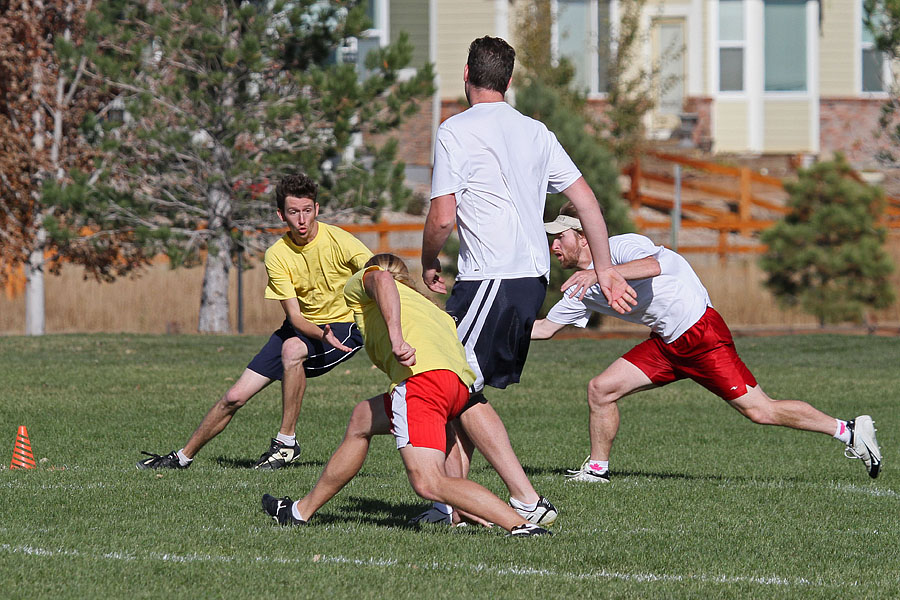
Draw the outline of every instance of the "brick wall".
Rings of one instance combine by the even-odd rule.
[[[430,166],[432,149],[431,144],[431,139],[433,104],[432,98],[430,97],[416,102],[418,109],[415,114],[408,117],[399,128],[385,133],[365,136],[364,143],[380,146],[389,138],[395,138],[399,141],[397,153],[397,157],[408,165],[425,166]]]
[[[858,169],[878,168],[877,155],[879,151],[889,149],[892,145],[879,122],[879,118],[884,99],[838,98],[825,98],[820,101],[820,145],[822,157],[829,158],[836,151],[843,152],[848,161]]]

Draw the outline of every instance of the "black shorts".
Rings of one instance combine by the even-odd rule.
[[[543,303],[547,287],[546,278],[499,279],[476,281],[456,281],[446,304],[446,311],[456,320],[458,337],[465,348],[467,359],[476,376],[476,380],[471,389],[475,392],[481,391],[485,385],[501,389],[518,382],[528,353],[532,326]]]
[[[328,372],[337,365],[353,356],[363,346],[363,338],[355,323],[331,323],[330,328],[339,341],[353,350],[347,354],[322,341],[309,339],[293,327],[287,319],[280,328],[274,332],[258,354],[252,359],[247,368],[272,380],[280,380],[283,375],[283,367],[281,355],[282,346],[285,340],[296,337],[306,344],[309,353],[304,363],[306,377],[315,377]],[[325,326],[319,326],[322,330]]]

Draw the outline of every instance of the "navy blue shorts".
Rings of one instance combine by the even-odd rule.
[[[467,360],[476,375],[476,380],[471,389],[475,392],[481,391],[485,385],[501,389],[518,382],[528,353],[532,326],[543,303],[547,287],[546,278],[499,279],[476,281],[456,281],[446,304],[446,311],[456,320],[458,337],[465,348]]]
[[[315,377],[328,372],[337,365],[353,356],[363,346],[363,338],[355,323],[331,323],[330,328],[339,341],[353,350],[347,354],[323,341],[312,340],[296,330],[287,319],[280,328],[274,332],[258,354],[252,359],[247,368],[272,380],[281,380],[283,375],[283,367],[281,355],[282,346],[285,340],[296,337],[306,344],[309,353],[304,363],[306,377]],[[322,330],[325,326],[319,326]]]

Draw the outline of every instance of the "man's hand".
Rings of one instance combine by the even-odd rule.
[[[329,344],[333,347],[343,352],[348,353],[353,351],[353,349],[346,346],[339,341],[331,330],[330,325],[326,324],[324,328],[323,340]]]
[[[618,313],[623,314],[631,311],[631,307],[637,304],[636,293],[621,274],[612,267],[603,271],[599,275],[599,281],[601,290],[612,308]]]
[[[578,270],[566,280],[566,282],[561,286],[560,291],[566,292],[569,288],[573,288],[567,295],[578,300],[582,300],[590,287],[597,283],[598,279],[594,269],[585,269],[583,270]]]
[[[590,287],[599,282],[602,291],[610,306],[617,312],[621,314],[630,312],[632,306],[637,305],[636,293],[620,273],[612,267],[603,271],[598,275],[594,269],[587,269],[576,271],[560,288],[563,292],[572,288],[567,295],[578,300],[582,300]]]
[[[423,268],[423,280],[428,289],[439,294],[446,294],[446,284],[439,274],[441,271],[441,266],[439,261],[435,260],[430,268]]]
[[[404,340],[397,344],[392,346],[392,352],[399,363],[404,366],[410,367],[416,364],[415,352],[417,351]]]

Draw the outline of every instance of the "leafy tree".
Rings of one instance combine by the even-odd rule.
[[[108,280],[147,263],[140,247],[133,244],[133,232],[117,227],[86,203],[92,154],[80,126],[101,100],[95,91],[84,85],[84,62],[75,54],[84,34],[84,16],[91,2],[72,0],[0,1],[0,132],[0,244],[0,285],[17,290],[20,276],[24,281],[26,312],[25,332],[29,335],[44,334],[44,273],[58,271],[63,261],[83,265],[87,276]]]
[[[285,173],[303,171],[321,183],[319,202],[326,208],[375,212],[385,205],[404,203],[411,193],[403,186],[403,166],[395,160],[395,143],[368,149],[367,156],[355,156],[352,142],[363,133],[389,131],[415,110],[415,100],[432,92],[432,74],[429,66],[407,79],[400,77],[413,52],[406,38],[369,54],[362,75],[352,65],[335,59],[340,46],[369,27],[362,3],[335,0],[255,1],[214,0],[113,0],[99,4],[88,20],[94,42],[90,48],[91,75],[123,103],[126,118],[119,128],[105,128],[96,140],[115,160],[105,160],[102,196],[111,213],[159,237],[174,265],[195,265],[206,254],[199,323],[201,332],[228,332],[228,276],[236,252],[249,243],[264,246],[267,239],[256,234],[265,227],[277,226],[269,185]]]
[[[788,202],[790,213],[773,227],[763,232],[760,239],[770,247],[761,259],[761,266],[768,274],[766,284],[783,306],[798,306],[819,319],[820,324],[848,321],[865,322],[869,310],[888,307],[896,297],[888,278],[894,267],[883,248],[887,231],[876,223],[883,211],[884,199],[880,189],[863,184],[852,178],[852,169],[842,155],[838,155],[834,161],[819,163],[799,172],[799,181],[784,185],[790,195]]]

